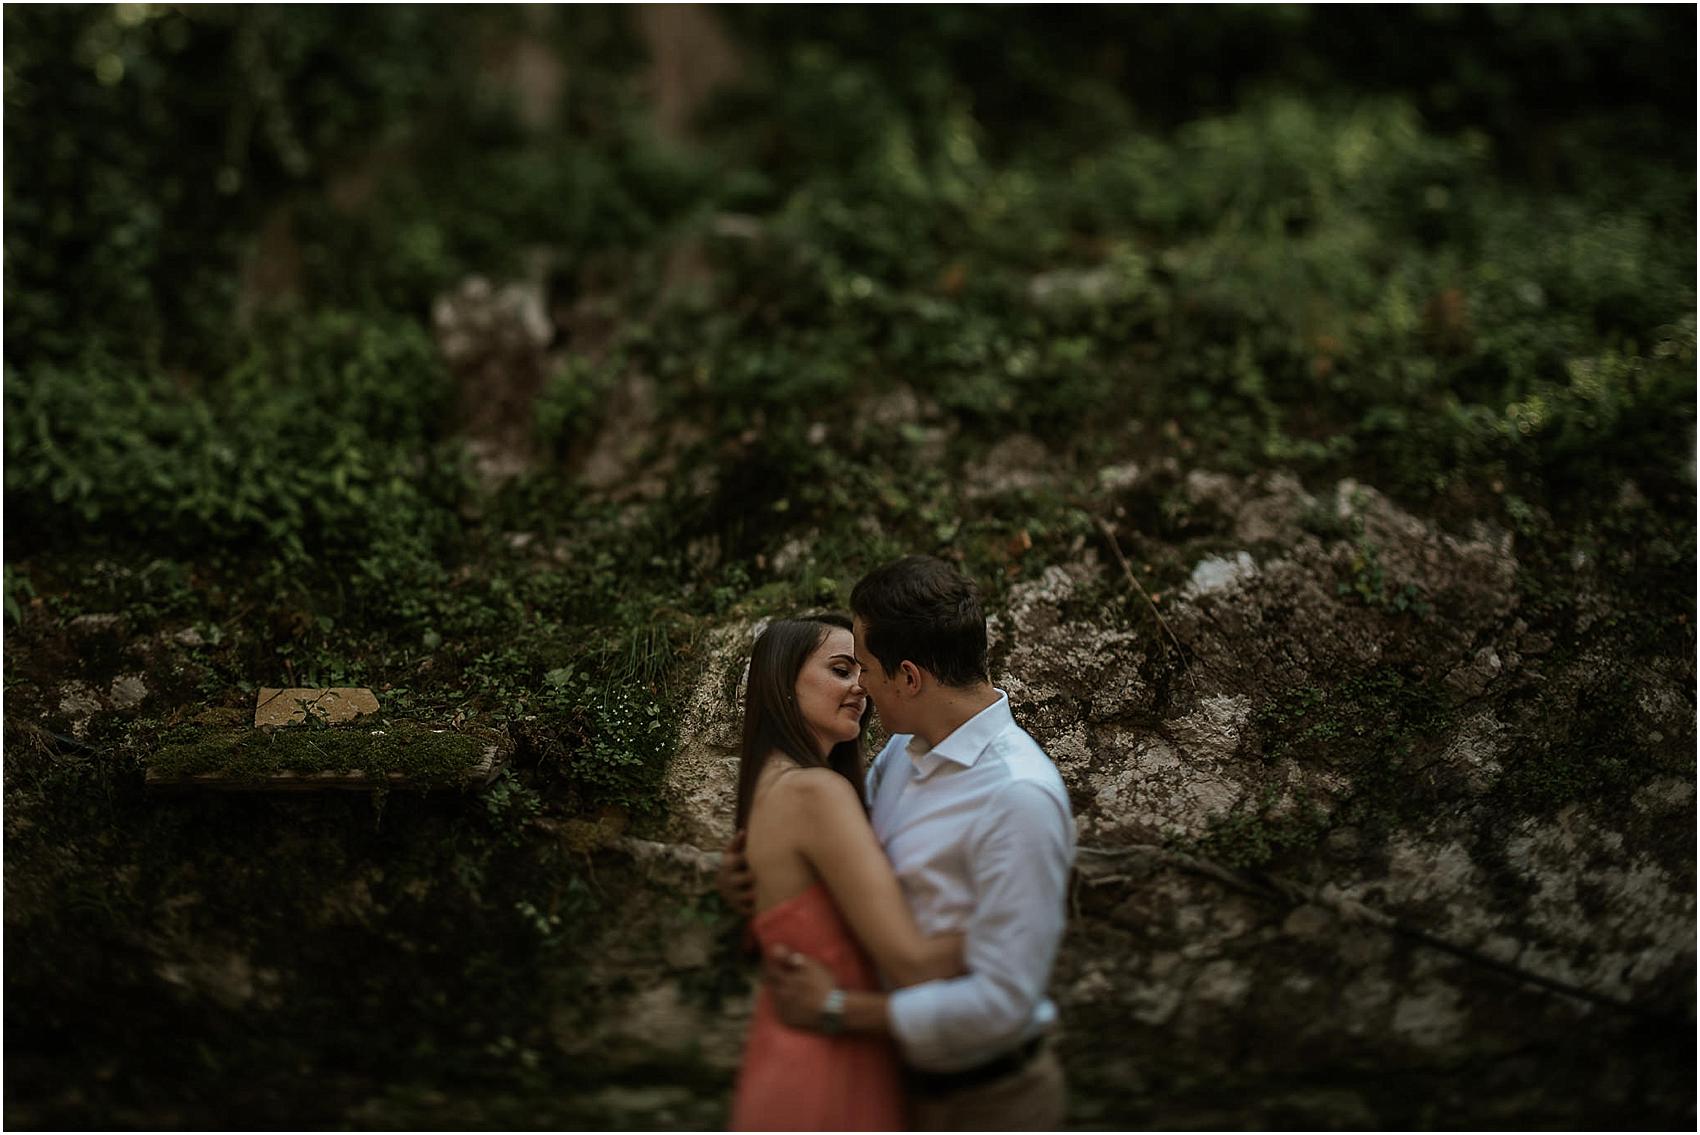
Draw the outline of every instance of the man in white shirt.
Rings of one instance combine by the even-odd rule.
[[[1052,761],[1011,716],[1007,696],[988,683],[985,620],[975,585],[949,564],[931,557],[909,556],[877,569],[859,582],[851,597],[856,657],[862,668],[862,682],[892,736],[868,769],[866,787],[871,819],[922,933],[964,932],[967,975],[878,994],[839,991],[826,967],[798,955],[770,960],[764,976],[781,1018],[796,1028],[889,1033],[905,1059],[918,1128],[941,1130],[1056,1130],[1064,1116],[1062,1072],[1045,1040],[1058,1016],[1045,991],[1066,920],[1065,895],[1076,843],[1067,793]],[[734,894],[744,868],[736,841],[724,859],[722,893]]]

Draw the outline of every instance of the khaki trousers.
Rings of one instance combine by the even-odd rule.
[[[1049,1042],[1023,1070],[1003,1079],[942,1096],[911,1098],[915,1128],[922,1131],[1059,1131],[1065,1115],[1065,1088],[1062,1069]]]

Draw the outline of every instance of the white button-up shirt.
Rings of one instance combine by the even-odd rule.
[[[1075,852],[1075,831],[1067,794],[1056,768],[1038,744],[1012,720],[1006,694],[998,690],[998,699],[930,749],[913,735],[893,735],[870,766],[867,779],[871,820],[923,935],[963,930],[969,975],[895,990],[888,1001],[892,1028],[908,1062],[919,1069],[944,1072],[969,1068],[998,1056],[1053,1027],[1058,1012],[1045,993],[1066,920],[1066,890]]]

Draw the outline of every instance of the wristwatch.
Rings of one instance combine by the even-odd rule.
[[[846,1003],[845,991],[835,987],[827,995],[821,1008],[820,1031],[829,1035],[841,1034],[844,1028],[844,1011]]]

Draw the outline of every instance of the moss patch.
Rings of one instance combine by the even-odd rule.
[[[1417,814],[1432,803],[1437,789],[1420,771],[1418,757],[1440,742],[1453,721],[1442,692],[1431,682],[1416,679],[1384,665],[1327,688],[1299,686],[1276,693],[1255,715],[1264,762],[1271,765],[1284,758],[1345,773],[1353,783],[1349,795],[1332,803],[1304,797],[1283,806],[1276,791],[1256,793],[1214,825],[1194,848],[1237,868],[1264,868],[1286,855],[1310,849],[1335,826],[1353,825],[1373,834],[1385,831],[1400,819]]]
[[[461,733],[434,730],[416,722],[395,722],[376,729],[294,728],[271,731],[197,728],[177,735],[147,761],[150,778],[168,781],[197,776],[214,776],[244,783],[259,783],[278,776],[338,775],[352,777],[363,775],[373,780],[400,779],[413,786],[464,785],[480,770],[487,750],[498,738],[493,732]]]

